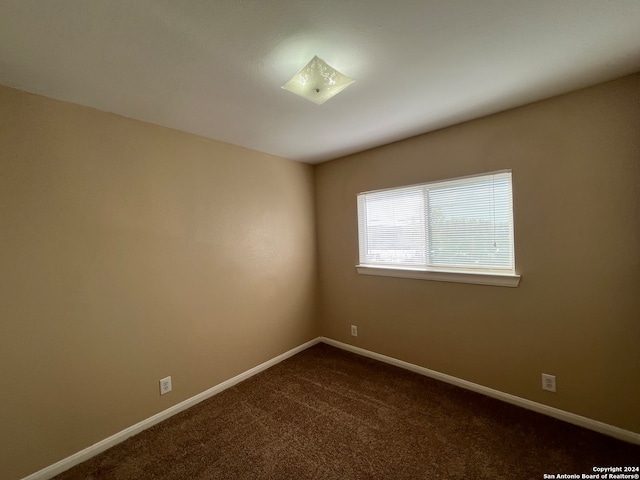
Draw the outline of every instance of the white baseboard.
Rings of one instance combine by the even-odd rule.
[[[631,443],[640,445],[640,433],[630,431],[595,420],[532,401],[480,385],[400,360],[324,337],[320,337],[321,342],[364,356],[405,369],[441,381],[491,397],[530,410],[619,439]]]
[[[320,336],[234,377],[165,410],[80,451],[26,477],[21,480],[47,480],[87,460],[137,434],[178,413],[187,409],[229,388],[320,342]]]
[[[636,433],[568,412],[493,389],[390,357],[324,337],[318,337],[236,376],[138,423],[24,478],[21,480],[47,480],[85,461],[168,418],[197,404],[239,383],[320,342],[408,370],[500,400],[622,440],[640,445],[640,433]]]

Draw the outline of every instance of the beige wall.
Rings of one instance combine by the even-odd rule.
[[[636,75],[326,163],[316,167],[316,184],[322,335],[486,386],[640,433],[640,112],[640,75]],[[516,265],[523,278],[518,288],[497,287],[358,275],[354,267],[358,260],[356,197],[358,192],[497,170],[513,169]],[[541,372],[557,375],[557,394],[541,391]],[[349,324],[357,324],[359,337],[350,337]]]
[[[0,86],[0,472],[3,478],[19,478],[53,463],[320,334],[640,433],[640,348],[640,75],[633,76],[313,167]],[[513,168],[517,270],[524,276],[518,289],[357,275],[354,266],[357,262],[356,194],[362,191],[502,169]],[[557,374],[559,392],[554,395],[540,390],[540,372]],[[160,398],[158,379],[171,374],[175,391]],[[359,326],[359,338],[348,335],[351,323]]]
[[[17,479],[53,463],[311,339],[319,334],[315,318],[316,264],[313,187],[313,167],[0,86],[0,478]],[[173,393],[159,397],[158,379],[173,376]]]

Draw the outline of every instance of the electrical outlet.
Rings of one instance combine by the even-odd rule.
[[[543,372],[542,377],[542,389],[548,391],[552,392],[556,392],[556,378],[554,375],[544,374]]]
[[[357,326],[353,325],[351,325],[351,335],[355,337],[359,336],[358,335],[357,330]]]
[[[166,377],[160,380],[160,395],[163,395],[170,392],[172,389],[172,385],[171,376]]]

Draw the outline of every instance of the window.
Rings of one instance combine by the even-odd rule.
[[[501,171],[487,174],[397,188],[362,193],[358,195],[358,208],[360,263],[357,267],[358,273],[506,286],[517,286],[520,278],[515,271],[511,171]]]

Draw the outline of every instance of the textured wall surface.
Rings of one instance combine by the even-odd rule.
[[[0,478],[17,479],[51,464],[317,336],[314,305],[316,290],[313,167],[98,111],[0,87],[0,377]],[[158,379],[173,376],[173,392],[160,398]]]
[[[640,75],[635,75],[316,166],[316,178],[322,335],[635,432],[640,432],[640,349],[638,345],[640,333]],[[516,269],[522,276],[519,288],[509,288],[358,275],[354,266],[358,261],[356,196],[359,192],[498,170],[513,169]],[[557,394],[541,391],[541,372],[557,375]],[[358,325],[358,338],[350,337],[350,324]]]
[[[636,75],[313,167],[0,86],[0,376],[0,477],[14,480],[47,466],[321,334],[444,373],[640,433],[637,400],[640,396],[640,210],[640,75]],[[517,271],[523,275],[518,289],[357,275],[354,266],[358,262],[356,194],[361,191],[503,169],[513,169]],[[559,388],[555,395],[540,390],[540,372],[556,374]],[[171,374],[174,392],[160,398],[157,380]],[[357,339],[348,335],[351,323],[359,326]]]

